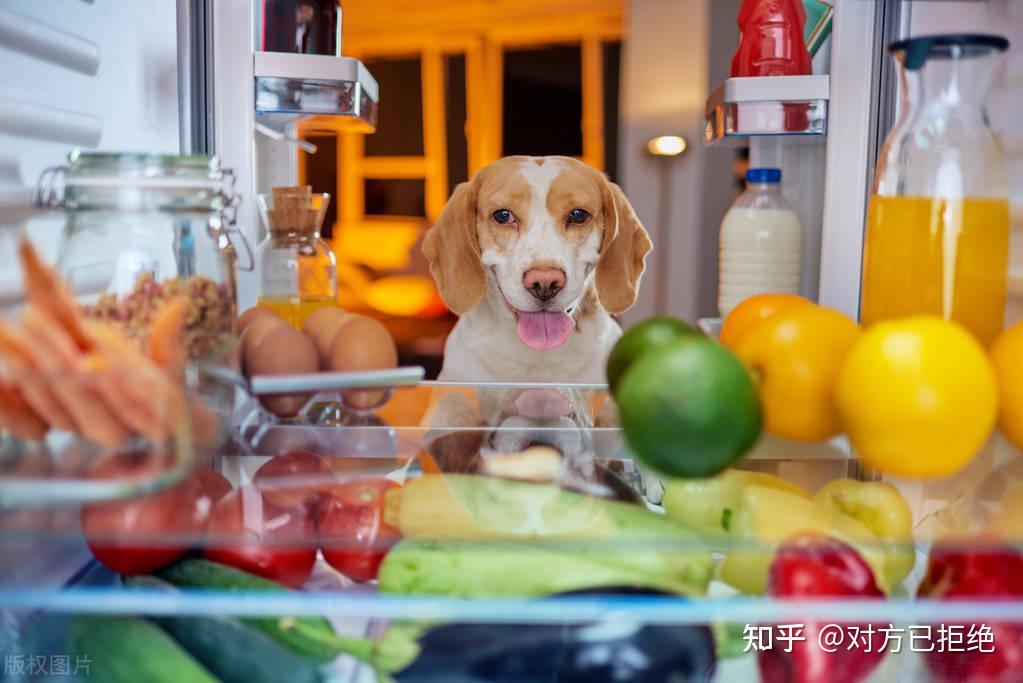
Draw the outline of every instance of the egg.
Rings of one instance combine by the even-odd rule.
[[[281,327],[291,327],[284,319],[274,313],[270,316],[258,316],[249,320],[244,330],[240,332],[240,366],[242,371],[247,377],[250,373],[247,363],[248,352],[258,345],[266,334]]]
[[[284,323],[283,319],[273,310],[258,305],[250,308],[237,317],[236,328],[237,334],[242,335],[250,324],[258,320],[269,318],[275,318]]]
[[[397,367],[398,356],[394,340],[386,328],[378,320],[356,315],[353,319],[346,321],[335,337],[329,349],[328,366],[330,370],[342,372],[377,370]],[[386,396],[386,390],[349,390],[344,393],[345,402],[358,409],[370,409],[380,404]]]
[[[245,348],[245,366],[250,376],[298,374],[314,373],[319,370],[319,365],[315,345],[306,335],[285,324],[268,329],[256,342]],[[286,395],[265,395],[260,397],[260,401],[268,410],[281,417],[290,417],[297,414],[308,400],[309,394],[290,394]]]
[[[348,322],[358,317],[335,306],[331,306],[318,309],[308,316],[302,327],[302,331],[310,337],[316,345],[322,368],[329,369],[330,347],[339,330]]]

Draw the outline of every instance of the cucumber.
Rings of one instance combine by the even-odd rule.
[[[220,617],[161,616],[151,618],[210,671],[226,683],[319,683],[324,679],[318,665],[292,652],[262,632],[249,627],[232,618]],[[150,576],[124,577],[124,585],[158,590],[177,591],[176,587],[158,578]]]
[[[370,665],[379,672],[391,673],[402,670],[419,654],[418,629],[391,627],[377,639],[353,638],[337,634],[329,622],[321,617],[246,617],[240,621],[257,629],[293,652],[318,662],[327,663],[342,654],[346,654]],[[160,576],[176,586],[226,591],[292,591],[277,583],[222,564],[200,559],[186,559],[162,571]]]
[[[321,663],[331,662],[343,651],[332,641],[338,638],[331,624],[323,617],[245,617],[242,622],[260,631],[295,653]],[[282,592],[291,590],[277,583],[222,564],[200,559],[186,559],[162,571],[160,576],[176,586],[229,591],[267,591]]]
[[[115,616],[74,616],[67,632],[67,645],[70,655],[89,659],[89,669],[87,678],[90,682],[117,683],[217,683],[214,678],[170,637],[154,624],[139,618]]]

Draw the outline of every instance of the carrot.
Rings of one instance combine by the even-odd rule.
[[[86,333],[76,304],[66,285],[51,268],[45,265],[27,238],[23,238],[19,245],[19,252],[25,283],[26,296],[29,302],[50,313],[63,326],[79,348],[85,351],[90,350],[92,346],[91,341]]]
[[[176,371],[183,367],[186,360],[186,356],[182,336],[185,325],[186,306],[183,297],[177,297],[164,304],[150,322],[148,333],[148,353],[150,358],[160,366],[168,370]]]

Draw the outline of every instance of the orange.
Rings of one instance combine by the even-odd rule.
[[[812,305],[810,301],[796,294],[768,293],[749,297],[740,302],[729,314],[724,320],[720,333],[720,340],[723,345],[734,350],[740,339],[759,322],[775,314],[795,306]]]
[[[740,340],[734,351],[753,373],[757,381],[766,431],[780,437],[800,441],[820,441],[836,435],[841,431],[835,403],[835,391],[838,374],[847,351],[851,348],[859,333],[857,324],[837,311],[819,306],[796,305],[765,319],[748,331]]]
[[[1006,438],[1018,448],[1023,449],[1023,321],[1000,333],[990,348],[990,356],[995,369],[999,394],[999,413],[998,424]]]

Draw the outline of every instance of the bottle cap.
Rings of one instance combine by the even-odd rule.
[[[775,168],[749,168],[746,173],[746,181],[749,183],[780,183],[782,175],[781,169]]]

